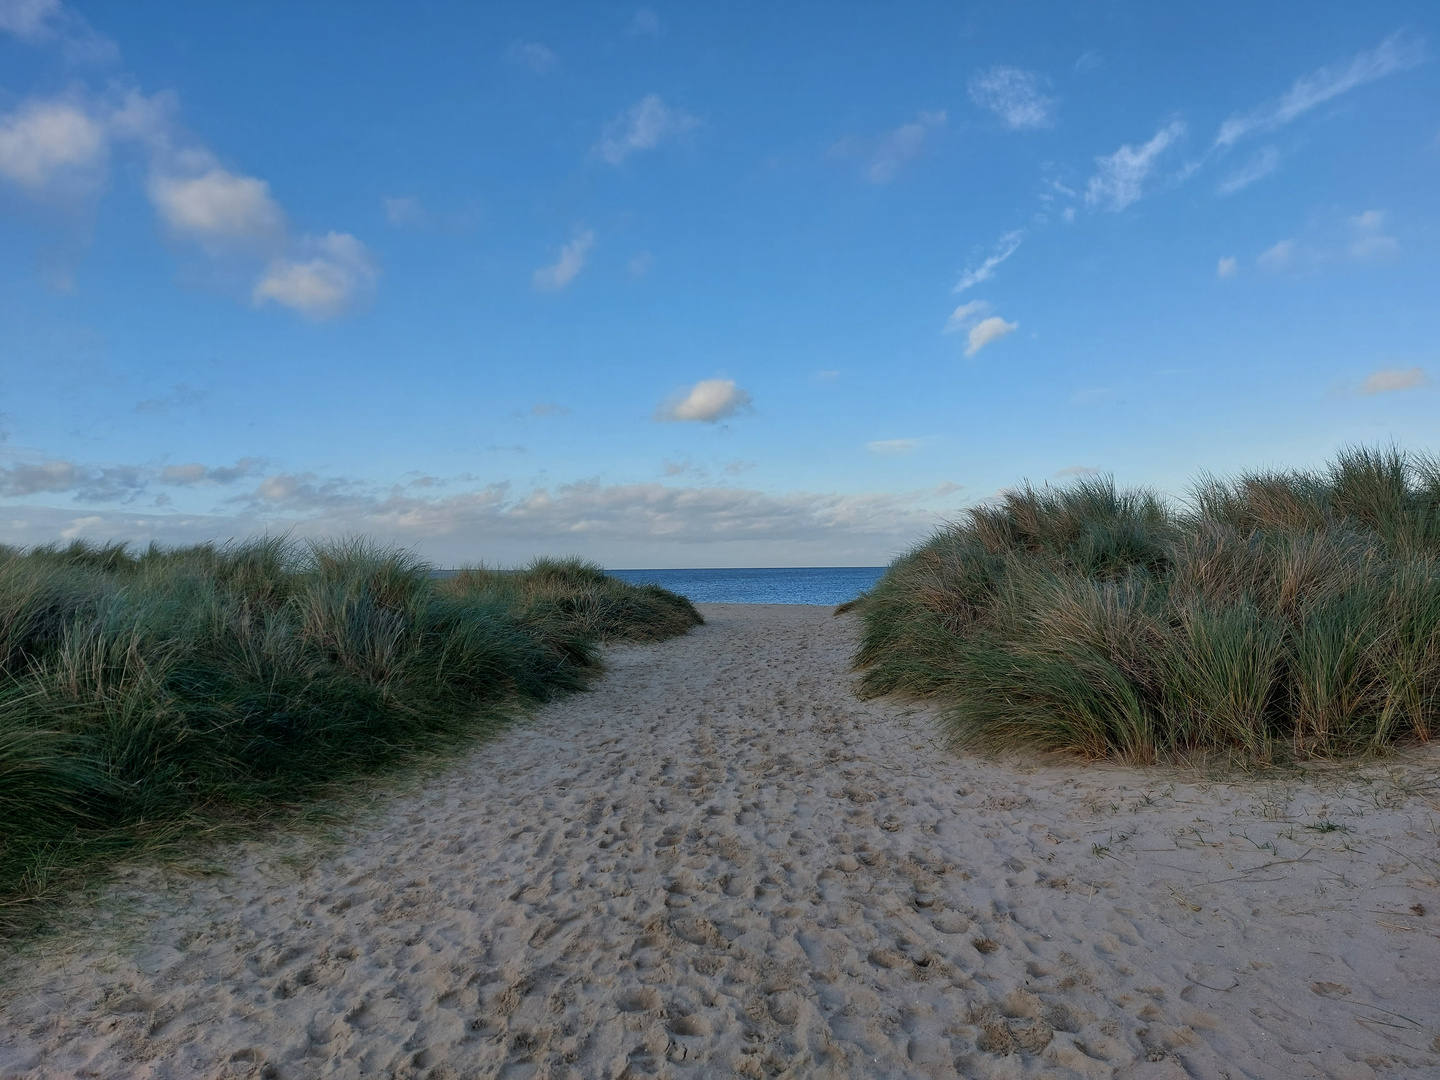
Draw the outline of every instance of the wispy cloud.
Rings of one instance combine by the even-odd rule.
[[[1424,57],[1423,41],[1396,32],[1373,49],[1358,53],[1349,62],[1319,69],[1298,79],[1284,95],[1249,112],[1230,117],[1221,125],[1215,140],[1216,147],[1227,147],[1252,133],[1272,130],[1287,124],[1318,106],[1352,89],[1418,65]]]
[[[532,276],[533,286],[542,291],[557,291],[565,288],[579,273],[585,264],[589,251],[595,246],[596,240],[593,230],[584,230],[563,246],[556,262],[535,271]]]
[[[883,134],[869,149],[863,175],[872,184],[882,185],[893,180],[906,165],[920,156],[930,132],[944,127],[947,121],[946,112],[940,111],[921,112],[916,119]]]
[[[413,196],[384,197],[382,204],[387,222],[392,226],[399,228],[417,226],[422,226],[427,223],[429,216],[420,200]]]
[[[947,334],[958,332],[990,310],[990,304],[982,299],[967,302],[956,307],[949,317],[942,331]]]
[[[1217,187],[1217,194],[1224,196],[1232,194],[1273,173],[1280,163],[1280,151],[1274,146],[1266,146],[1253,155],[1246,163],[1223,180]]]
[[[545,45],[537,42],[525,42],[515,41],[506,50],[506,56],[509,62],[536,75],[546,75],[558,65],[558,56]]]
[[[1426,372],[1421,368],[1417,366],[1404,369],[1398,368],[1380,369],[1369,375],[1359,387],[1358,393],[1363,396],[1373,396],[1379,394],[1420,388],[1428,385],[1430,380]]]
[[[1019,325],[1015,322],[1009,322],[998,316],[993,316],[983,320],[970,329],[965,354],[969,358],[986,346],[1013,332]]]
[[[683,421],[713,423],[731,416],[751,405],[751,396],[731,379],[709,379],[698,382],[692,387],[675,395],[660,406],[654,414],[654,419],[662,421]]]
[[[593,153],[608,164],[619,166],[634,152],[652,149],[664,140],[684,133],[699,125],[699,119],[679,108],[668,106],[658,94],[649,94],[605,126],[600,140],[593,149]]]
[[[1286,238],[1279,241],[1261,253],[1257,258],[1257,264],[1264,269],[1273,271],[1282,269],[1290,265],[1294,257],[1296,246],[1294,240]]]
[[[1055,99],[1044,93],[1049,81],[1037,73],[1010,66],[996,66],[975,73],[968,82],[969,95],[975,104],[992,112],[1011,130],[1023,130],[1053,126]]]
[[[901,439],[879,440],[867,442],[866,447],[870,452],[883,456],[894,456],[912,453],[918,448],[921,441],[917,438],[903,438]]]
[[[167,466],[161,469],[158,480],[162,485],[177,487],[190,487],[200,485],[227,485],[257,474],[264,468],[265,462],[262,458],[246,457],[238,460],[234,466],[209,466],[199,463],[191,463]]]
[[[1114,212],[1121,211],[1141,198],[1147,181],[1154,171],[1161,155],[1185,135],[1187,129],[1183,121],[1176,118],[1158,130],[1151,140],[1138,147],[1126,144],[1112,154],[1095,158],[1099,170],[1089,180],[1086,191],[1086,203],[1093,205],[1100,205]]]
[[[657,15],[651,8],[639,8],[633,15],[627,28],[627,35],[634,37],[657,37],[660,32],[660,21]]]
[[[1352,258],[1365,261],[1392,256],[1398,252],[1399,244],[1396,238],[1384,232],[1385,212],[1377,210],[1368,210],[1349,220],[1353,238],[1347,246],[1347,254]]]
[[[1217,265],[1216,272],[1217,277],[1224,279],[1234,277],[1238,272],[1238,262],[1236,258],[1232,256],[1228,256],[1219,258]]]
[[[1071,479],[1095,475],[1102,471],[1097,467],[1080,465],[1071,465],[1058,470],[1052,475],[1052,479]]]
[[[992,253],[976,265],[967,270],[951,291],[958,294],[990,279],[999,265],[1013,255],[1025,238],[1025,231],[1021,229],[1008,232],[1000,237]]]
[[[204,393],[183,382],[174,386],[169,393],[159,397],[143,400],[135,405],[134,411],[141,414],[152,415],[164,415],[174,410],[197,404],[204,399]]]

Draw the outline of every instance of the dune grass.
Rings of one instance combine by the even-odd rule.
[[[131,552],[122,545],[0,550],[0,934],[33,921],[36,901],[82,881],[110,861],[223,827],[272,821],[341,784],[464,741],[557,694],[583,689],[599,668],[597,645],[606,640],[652,641],[685,632],[702,621],[690,602],[655,586],[631,586],[579,561],[539,560],[522,570],[468,569],[442,580],[413,555],[358,540],[308,545],[270,538],[236,545]]]
[[[1328,468],[1314,472],[1255,472],[1232,479],[1202,478],[1185,504],[1175,504],[1148,490],[1118,490],[1109,479],[1088,479],[1060,489],[1021,487],[937,533],[895,562],[872,591],[855,603],[864,627],[857,662],[865,694],[902,693],[937,701],[958,744],[986,749],[1045,748],[1138,762],[1215,754],[1257,763],[1374,753],[1403,740],[1425,740],[1440,726],[1440,461],[1399,449],[1344,450]]]

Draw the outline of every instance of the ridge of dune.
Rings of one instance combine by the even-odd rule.
[[[608,672],[593,691],[552,704],[411,791],[395,794],[314,860],[288,860],[276,842],[235,848],[229,874],[157,887],[142,870],[114,886],[138,904],[145,921],[135,939],[68,938],[42,944],[11,964],[0,1014],[0,1077],[566,1077],[707,1076],[1122,1077],[1415,1077],[1440,1071],[1440,757],[1422,752],[1376,766],[1211,783],[1185,772],[1060,761],[989,761],[944,751],[926,709],[851,695],[855,622],[804,606],[700,605],[708,623],[680,640],[607,650]]]

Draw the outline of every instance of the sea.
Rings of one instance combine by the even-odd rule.
[[[853,599],[873,586],[885,571],[886,567],[800,567],[795,568],[661,569],[608,570],[608,574],[634,584],[656,584],[699,603],[783,604],[837,605]]]

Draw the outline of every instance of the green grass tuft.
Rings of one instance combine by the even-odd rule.
[[[633,587],[582,561],[540,560],[516,572],[473,568],[441,580],[416,556],[358,539],[308,545],[268,538],[235,545],[132,552],[122,545],[46,547],[25,552],[0,548],[0,934],[34,922],[38,901],[88,879],[108,862],[221,827],[253,825],[285,815],[343,782],[375,773],[476,736],[533,705],[585,687],[599,669],[597,645],[611,640],[654,641],[685,632],[702,621],[689,601],[657,587]]]
[[[1119,491],[1109,479],[1091,479],[1062,489],[1021,487],[941,531],[892,564],[880,583],[851,607],[863,620],[863,638],[856,660],[865,694],[903,693],[939,702],[958,744],[991,749],[1038,747],[1143,762],[1198,753],[1256,762],[1376,752],[1400,740],[1429,738],[1440,716],[1440,462],[1393,448],[1345,450],[1324,472],[1249,473],[1234,479],[1201,478],[1188,505],[1177,506],[1148,491]]]

